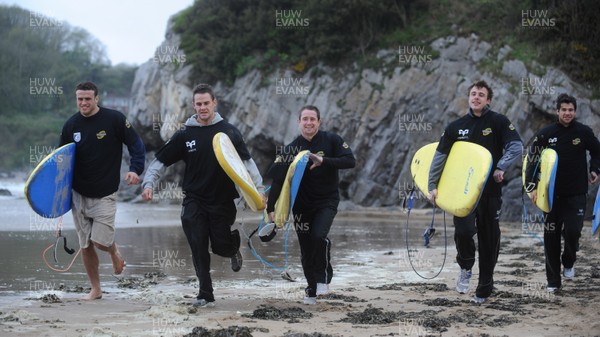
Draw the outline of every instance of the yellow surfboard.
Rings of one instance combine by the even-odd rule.
[[[435,204],[441,209],[458,217],[464,217],[470,214],[477,205],[492,167],[492,157],[490,152],[482,146],[471,142],[457,141],[453,146],[448,156],[437,188],[438,194]],[[428,186],[429,172],[438,142],[421,147],[415,154],[411,163],[411,173],[416,185],[425,196],[429,194]]]
[[[244,199],[250,208],[254,211],[259,211],[264,209],[265,207],[264,203],[243,162],[230,139],[225,133],[219,132],[213,138],[213,148],[218,161],[220,165],[226,173],[239,188]]]
[[[276,202],[274,212],[274,218],[277,228],[282,228],[288,220],[294,200],[297,194],[304,170],[308,162],[308,157],[309,151],[305,150],[297,154],[289,167],[279,196]]]
[[[542,151],[539,166],[535,174],[538,181],[537,188],[537,196],[535,204],[538,208],[544,212],[548,213],[552,210],[554,191],[554,187],[556,176],[556,171],[558,163],[558,157],[556,151],[549,148],[547,148]],[[523,161],[522,178],[523,186],[527,192],[526,180],[526,173],[528,161],[528,156],[526,155]],[[530,198],[531,198],[531,193],[527,193]]]

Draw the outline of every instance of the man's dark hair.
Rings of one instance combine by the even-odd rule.
[[[98,96],[98,89],[96,85],[92,82],[88,81],[87,82],[83,82],[79,83],[76,87],[76,91],[78,90],[82,90],[86,91],[93,90],[94,92],[94,97]]]
[[[486,88],[488,92],[488,99],[491,101],[493,97],[493,91],[489,85],[483,80],[481,80],[474,83],[470,86],[469,86],[467,95],[471,95],[470,94],[471,89],[475,87],[480,88]]]
[[[211,100],[214,100],[215,98],[212,87],[208,84],[201,83],[201,84],[196,85],[193,90],[193,97],[197,94],[203,94],[207,93],[210,94],[211,98]]]
[[[306,105],[302,107],[299,112],[299,119],[301,119],[302,115],[302,111],[307,110],[315,111],[317,115],[317,119],[320,120],[320,113],[319,109],[315,106],[311,105]]]
[[[574,109],[576,112],[577,108],[577,103],[576,98],[565,93],[561,93],[557,98],[557,105],[556,103],[557,110],[560,110],[561,104],[564,103],[569,104],[569,103],[573,104]]]

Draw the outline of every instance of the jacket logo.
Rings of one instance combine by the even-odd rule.
[[[197,150],[195,148],[196,144],[195,140],[191,140],[193,141],[187,141],[185,142],[187,149],[188,147],[188,152],[193,152]]]
[[[558,138],[556,137],[552,138],[550,138],[549,137],[548,142],[550,146],[555,146],[557,142]]]
[[[488,127],[489,128],[487,128],[483,130],[482,131],[483,136],[487,136],[492,133],[492,129]]]
[[[573,138],[572,144],[575,145],[579,145],[581,142],[580,138],[575,138],[574,140]]]
[[[98,140],[99,139],[103,139],[106,135],[106,131],[103,130],[101,131],[96,134]]]
[[[74,142],[79,142],[81,139],[81,133],[79,132],[77,132],[73,134],[73,138]]]
[[[469,130],[467,129],[465,130],[459,129],[458,133],[460,137],[461,136],[467,136],[469,132]]]

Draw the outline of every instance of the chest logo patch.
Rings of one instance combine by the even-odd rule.
[[[81,134],[80,132],[76,132],[73,134],[73,138],[74,142],[79,142],[81,139]]]
[[[193,141],[186,141],[185,144],[188,149],[188,152],[192,152],[196,151],[196,147],[195,149],[196,144],[195,140],[191,140]]]
[[[483,136],[487,136],[492,133],[492,129],[488,127],[489,128],[487,128],[483,130],[482,131]]]
[[[98,139],[102,139],[106,136],[106,132],[107,131],[103,130],[101,131],[96,134],[97,138]]]
[[[574,140],[573,138],[572,144],[575,145],[579,145],[581,142],[580,138],[575,138]]]
[[[549,138],[548,140],[548,144],[551,146],[555,146],[557,142],[558,138],[556,137],[552,138]]]

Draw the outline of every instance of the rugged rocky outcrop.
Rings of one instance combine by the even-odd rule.
[[[591,91],[573,82],[561,71],[536,64],[534,73],[520,61],[511,59],[509,45],[496,50],[488,43],[474,35],[466,37],[451,36],[438,39],[426,46],[403,46],[398,50],[382,50],[376,56],[382,60],[381,69],[364,69],[357,64],[342,68],[316,66],[301,74],[285,69],[269,74],[253,71],[238,79],[230,86],[214,82],[219,102],[218,111],[241,130],[261,171],[265,172],[274,157],[276,147],[292,140],[297,133],[297,114],[302,105],[313,104],[322,110],[322,128],[339,133],[352,148],[358,161],[355,169],[341,171],[341,187],[345,207],[362,206],[400,206],[404,190],[411,187],[410,162],[415,150],[427,143],[437,141],[445,125],[467,111],[467,87],[475,80],[484,79],[494,87],[493,109],[505,114],[515,125],[525,142],[554,116],[554,100],[559,93],[568,92],[579,98],[579,119],[597,130],[600,126],[600,100],[589,100]],[[190,78],[191,65],[150,61],[139,68],[133,87],[133,100],[129,116],[143,136],[149,150],[155,150],[177,130],[180,122],[193,113],[191,106],[191,89],[195,80]],[[503,218],[517,220],[521,214],[520,163],[516,163],[507,174],[508,181],[505,190]],[[177,46],[179,42],[176,35],[169,33],[163,45]]]

